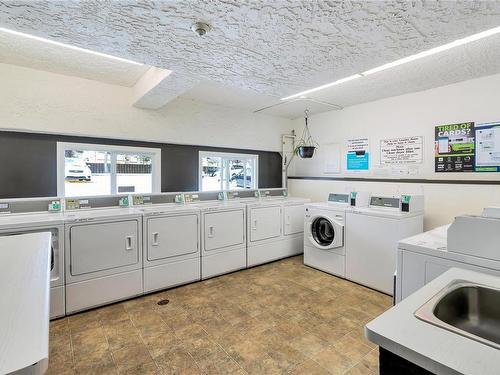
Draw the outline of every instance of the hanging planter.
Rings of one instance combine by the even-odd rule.
[[[305,126],[301,137],[299,141],[298,141],[294,150],[295,154],[302,158],[312,158],[314,154],[316,149],[320,145],[315,141],[314,141],[310,133],[308,126],[308,120],[309,110],[305,109]]]

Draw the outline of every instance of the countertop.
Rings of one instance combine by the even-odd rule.
[[[500,278],[489,275],[456,268],[452,268],[369,323],[365,327],[365,335],[372,342],[436,374],[447,374],[496,375],[500,374],[500,351],[494,348],[417,319],[414,315],[415,311],[453,280],[461,279],[498,288],[500,288]]]
[[[458,253],[448,251],[447,246],[447,231],[450,224],[448,224],[420,234],[399,241],[398,248],[404,250],[410,251],[426,255],[434,256],[483,267],[495,270],[500,270],[500,262],[479,257]]]
[[[0,284],[2,288],[2,297],[0,301],[0,374],[9,373],[29,366],[48,358],[49,309],[51,233],[47,232],[39,233],[0,237]]]

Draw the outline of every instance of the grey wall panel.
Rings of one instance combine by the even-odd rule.
[[[199,151],[229,152],[255,154],[259,155],[259,188],[281,187],[281,155],[277,152],[200,146],[196,145],[183,145],[99,138],[15,132],[0,132],[0,198],[14,198],[52,196],[57,195],[57,142],[65,142],[122,145],[138,147],[162,148],[162,173],[161,186],[162,192],[189,191],[198,190],[198,159]]]

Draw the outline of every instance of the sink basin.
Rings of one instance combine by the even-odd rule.
[[[453,332],[485,344],[500,350],[500,289],[493,288],[488,286],[473,283],[463,280],[454,280],[416,311],[415,316],[419,319],[439,327]]]

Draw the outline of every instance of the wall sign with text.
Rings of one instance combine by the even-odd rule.
[[[474,122],[463,123],[435,126],[435,172],[473,172],[475,169],[475,141]]]
[[[476,154],[475,159],[475,172],[500,172],[500,122],[496,122],[494,123],[483,123],[475,125],[475,150]]]
[[[369,138],[357,138],[355,139],[348,139],[347,142],[346,165],[346,170],[349,172],[361,172],[369,170]]]
[[[418,164],[423,163],[423,136],[413,136],[411,137],[402,137],[390,139],[384,139],[380,141],[380,163],[383,165],[395,165]]]

